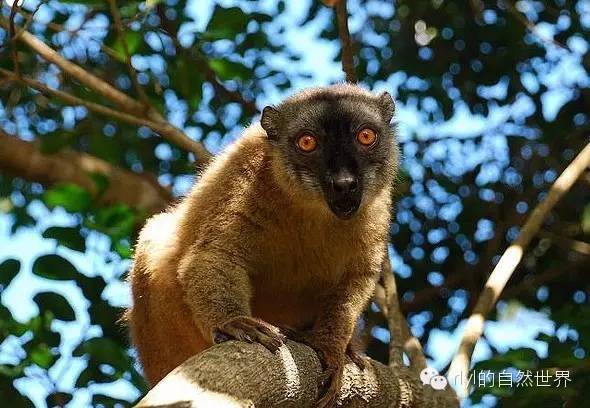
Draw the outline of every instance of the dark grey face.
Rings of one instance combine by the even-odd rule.
[[[296,184],[313,193],[322,195],[331,211],[340,219],[349,219],[357,212],[364,197],[374,194],[382,188],[387,180],[388,168],[397,164],[397,151],[393,132],[390,123],[395,109],[390,95],[386,93],[376,96],[347,84],[334,87],[315,89],[290,98],[276,108],[268,107],[264,109],[261,122],[271,141],[277,148],[289,175],[296,180]]]

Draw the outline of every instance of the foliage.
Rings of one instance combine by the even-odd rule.
[[[404,169],[399,181],[399,200],[391,228],[393,263],[402,300],[414,333],[427,345],[437,333],[453,333],[468,314],[494,262],[559,173],[588,140],[590,3],[586,0],[571,1],[453,0],[352,1],[348,1],[358,78],[369,87],[388,90],[396,96]],[[125,41],[118,35],[107,1],[60,0],[41,5],[29,30],[60,53],[140,100],[126,65],[126,46],[147,101],[172,122],[216,151],[256,117],[252,102],[260,108],[295,88],[341,78],[338,49],[339,43],[332,10],[315,0],[306,2],[218,1],[210,6],[176,0],[119,2]],[[123,281],[135,236],[146,215],[145,209],[116,204],[103,205],[99,197],[111,181],[94,175],[100,193],[94,195],[74,183],[61,183],[47,188],[21,174],[0,174],[0,207],[9,226],[0,244],[28,230],[55,246],[26,264],[26,254],[0,255],[0,394],[6,406],[64,405],[127,406],[146,389],[119,319],[124,301],[116,302],[106,294]],[[548,348],[546,354],[522,345],[508,351],[485,339],[491,354],[475,368],[564,368],[573,372],[568,389],[476,389],[472,400],[509,406],[581,406],[580,396],[590,380],[587,357],[590,348],[588,255],[574,251],[571,242],[590,239],[590,196],[587,177],[569,192],[544,226],[546,234],[537,239],[509,284],[504,300],[519,299],[516,313],[539,310],[554,326],[536,339]],[[155,175],[161,184],[180,194],[194,174],[190,155],[144,127],[135,127],[47,97],[27,88],[0,79],[0,128],[36,143],[44,154],[68,150],[81,151],[140,174]],[[89,101],[110,105],[108,101],[41,60],[30,49],[18,44],[18,62],[22,73]],[[16,317],[19,306],[5,300],[19,281],[42,285],[31,299],[34,311],[28,318]],[[12,45],[5,30],[0,29],[0,68],[13,70]],[[383,361],[388,357],[381,330],[373,328],[368,354]],[[306,46],[326,44],[333,53],[310,55],[297,44],[299,33],[311,33]],[[371,326],[387,327],[381,316],[369,310],[366,317]],[[514,318],[499,311],[494,317],[500,324]],[[127,391],[119,395],[111,391],[124,382]],[[70,295],[75,291],[84,299],[78,306]],[[35,9],[36,1],[24,2],[27,13]],[[23,28],[26,18],[17,14],[16,25]],[[2,15],[5,22],[10,10],[3,4]],[[430,358],[442,363],[429,346]],[[98,261],[104,268],[90,267]]]

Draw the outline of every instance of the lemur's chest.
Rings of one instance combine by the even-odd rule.
[[[258,263],[255,274],[261,285],[281,291],[292,292],[309,291],[316,292],[333,287],[353,261],[363,256],[363,249],[366,248],[364,235],[361,229],[352,227],[330,228],[310,222],[293,220],[290,224],[277,225],[275,230],[269,235],[274,239],[264,242],[259,242],[257,246],[261,256],[256,258]],[[289,282],[287,287],[284,282]]]

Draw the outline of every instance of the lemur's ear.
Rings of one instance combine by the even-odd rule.
[[[262,110],[261,123],[262,128],[266,131],[267,135],[270,140],[278,140],[278,130],[280,118],[280,112],[275,108],[271,106],[267,106]]]
[[[395,111],[395,104],[392,97],[387,91],[381,93],[378,97],[380,107],[385,120],[389,123],[392,119]]]

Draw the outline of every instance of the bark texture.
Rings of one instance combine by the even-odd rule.
[[[298,408],[313,407],[318,391],[317,384],[321,371],[321,365],[314,351],[307,346],[290,341],[277,352],[273,354],[260,345],[231,341],[213,347],[187,360],[155,386],[136,406],[141,408],[174,407],[264,408],[268,407],[287,408]],[[363,372],[352,363],[347,365],[339,403],[341,407],[407,408],[412,407],[443,408],[460,406],[455,394],[448,386],[446,390],[434,390],[428,385],[422,385],[418,377],[407,367],[392,368],[370,359],[368,366]]]

